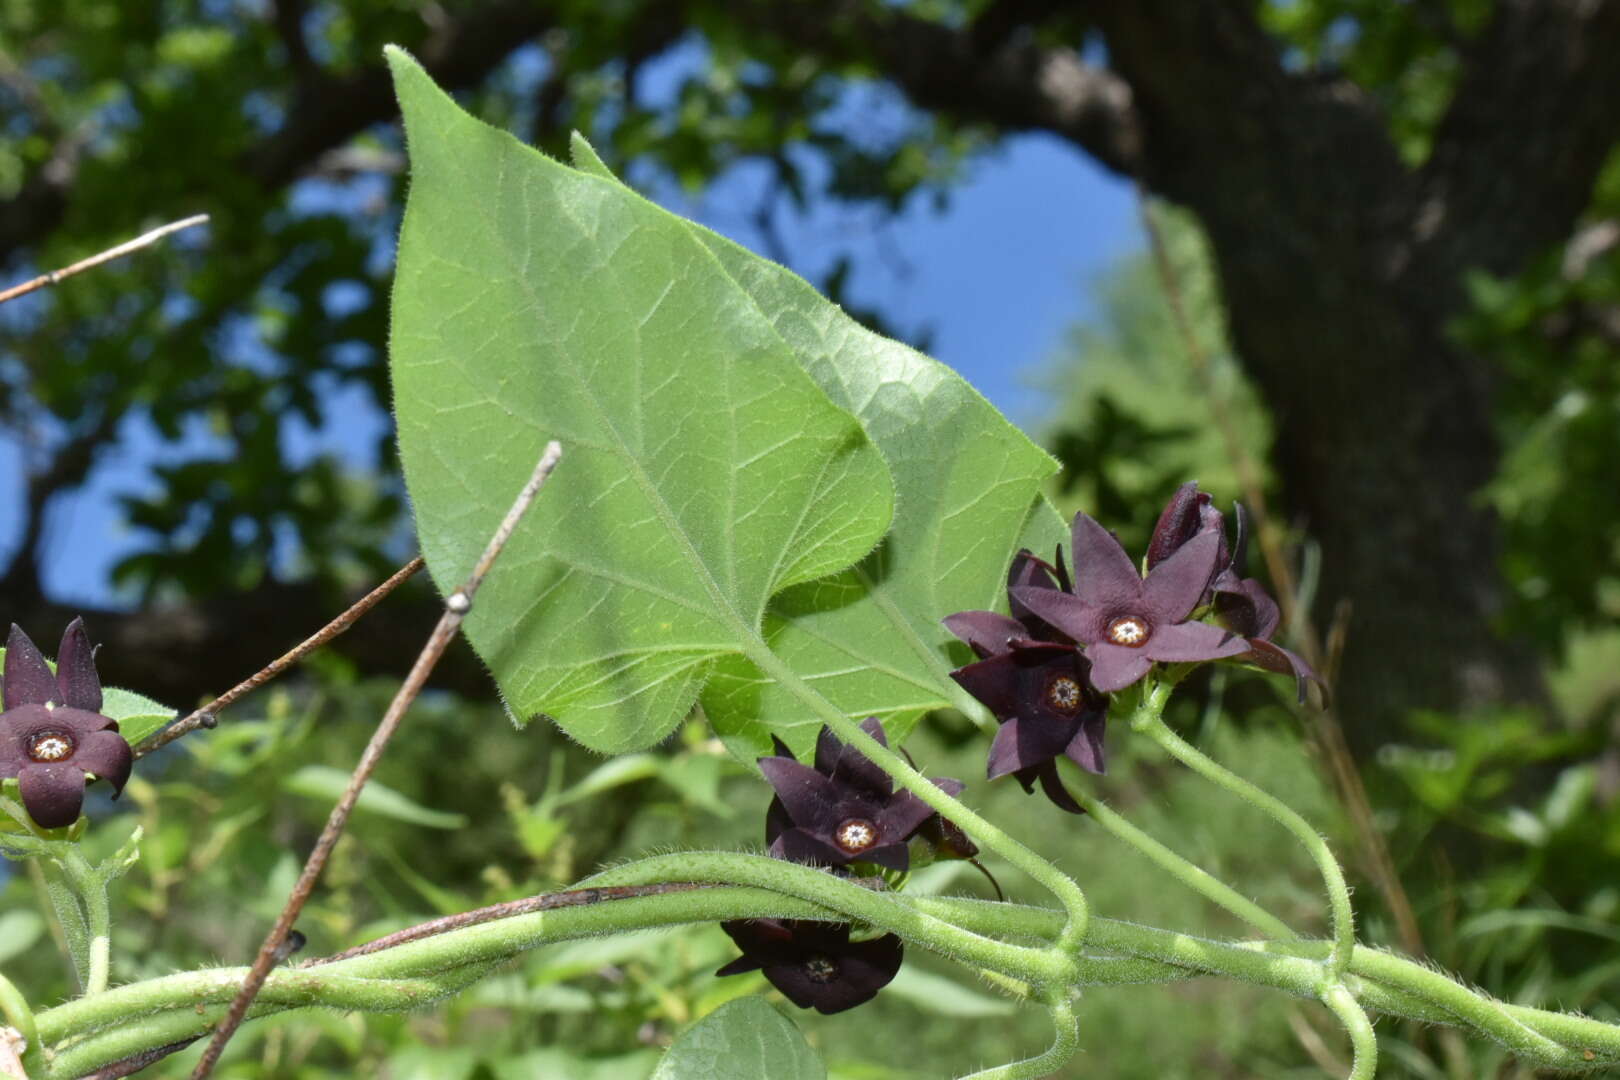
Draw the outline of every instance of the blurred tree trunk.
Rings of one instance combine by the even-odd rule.
[[[1508,276],[1571,235],[1620,130],[1620,3],[1582,0],[1501,0],[1485,28],[1458,46],[1463,72],[1423,164],[1402,161],[1379,102],[1360,86],[1331,72],[1290,70],[1281,44],[1260,27],[1256,6],[1220,0],[1107,0],[1075,10],[1039,0],[1007,0],[961,32],[890,17],[870,29],[879,64],[923,106],[1012,129],[1048,129],[1198,216],[1212,242],[1234,347],[1277,420],[1276,461],[1288,511],[1323,547],[1319,619],[1347,598],[1353,611],[1338,693],[1348,739],[1362,757],[1399,732],[1403,711],[1540,698],[1535,652],[1499,636],[1492,625],[1502,599],[1497,522],[1479,496],[1500,462],[1492,421],[1493,368],[1452,343],[1447,326],[1466,311],[1465,278],[1473,270]],[[1053,18],[1082,18],[1106,47],[1107,68],[1087,64],[1072,50],[1047,47],[1029,29]]]

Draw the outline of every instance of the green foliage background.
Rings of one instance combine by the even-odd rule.
[[[1503,619],[1568,661],[1550,675],[1559,715],[1419,716],[1408,740],[1366,767],[1433,959],[1502,995],[1612,1014],[1620,818],[1615,803],[1620,524],[1609,497],[1620,452],[1620,368],[1609,314],[1620,302],[1620,263],[1611,245],[1574,273],[1559,253],[1514,280],[1475,282],[1476,313],[1455,331],[1503,367],[1499,428],[1510,455],[1489,494],[1508,522],[1506,562],[1515,592]],[[118,572],[147,599],[247,586],[281,572],[342,584],[375,578],[400,554],[402,500],[387,436],[363,469],[320,458],[286,478],[287,418],[318,422],[322,402],[344,388],[381,402],[387,243],[397,227],[398,178],[351,186],[340,163],[313,183],[332,202],[283,200],[245,170],[210,168],[206,205],[216,216],[208,251],[186,240],[86,276],[32,303],[7,306],[4,359],[31,380],[0,379],[0,416],[9,427],[40,424],[63,446],[103,447],[124,423],[147,422],[176,445],[196,431],[225,441],[226,454],[177,454],[129,504],[130,521],[153,541]],[[303,924],[313,952],[328,952],[424,918],[559,887],[601,864],[659,848],[756,846],[765,795],[698,722],[663,747],[604,764],[542,723],[515,733],[495,707],[439,695],[418,705],[363,811]],[[143,764],[122,803],[98,805],[91,843],[110,850],[136,821],[147,829],[142,866],[119,885],[118,978],[245,958],[326,814],[334,771],[349,768],[391,690],[330,658],[302,684],[262,696],[221,727]],[[44,124],[100,124],[71,217],[33,258],[58,266],[125,235],[134,208],[193,204],[197,162],[234,162],[263,135],[248,104],[283,110],[296,94],[273,30],[259,17],[84,1],[0,6],[0,51],[60,49],[60,76],[42,83],[45,107],[0,137],[0,184],[10,196],[51,147]],[[661,1048],[698,1018],[764,983],[709,975],[733,953],[715,928],[538,953],[437,1011],[399,1019],[297,1014],[249,1026],[233,1046],[229,1076],[617,1077],[650,1074]],[[569,59],[566,115],[548,117],[504,75],[464,95],[476,115],[527,130],[559,154],[569,126],[590,131],[611,161],[698,185],[749,154],[774,155],[792,199],[849,198],[893,206],[944,183],[986,133],[920,116],[896,139],[863,147],[817,134],[811,119],[836,99],[830,82],[784,53],[755,68],[718,18],[708,27],[713,63],[665,111],[623,106],[619,10],[581,4],[595,32]],[[1195,474],[1225,502],[1237,487],[1146,260],[1128,260],[1094,287],[1104,310],[1053,363],[1054,415],[1043,440],[1068,467],[1051,494],[1065,511],[1083,505],[1139,541],[1170,484]],[[1313,1010],[1242,988],[1196,982],[1089,995],[1083,1013],[1088,1053],[1072,1076],[1320,1076],[1310,1027],[1338,1054],[1331,1027]],[[983,1061],[1002,1060],[1041,1044],[1044,1021],[924,960],[870,1007],[842,1017],[794,1016],[839,1077],[938,1077],[960,1062],[964,1030]],[[1309,867],[1266,827],[1115,732],[1111,777],[1092,783],[1136,822],[1292,919],[1308,922],[1316,906]],[[1407,155],[1421,155],[1455,71],[1445,40],[1404,5],[1329,1],[1267,6],[1272,25],[1310,57],[1348,68],[1385,100]],[[1176,723],[1321,824],[1354,868],[1361,857],[1280,694],[1255,676],[1200,684]],[[1173,893],[1094,830],[1005,784],[974,790],[976,804],[1076,875],[1104,914],[1237,933],[1194,899]],[[1172,215],[1163,220],[1196,322],[1249,449],[1264,455],[1270,423],[1224,348],[1216,289],[1195,230]],[[13,873],[0,900],[0,965],[46,1001],[68,992],[29,877]],[[382,43],[422,32],[408,4],[322,4],[321,58],[339,72],[371,62]],[[1522,1076],[1495,1054],[1417,1031],[1381,1030],[1393,1076]],[[983,747],[948,709],[924,718],[910,747],[931,773],[978,780]],[[805,139],[835,165],[827,191],[807,192],[781,146]],[[1357,895],[1370,941],[1398,940],[1382,900],[1364,881]],[[1589,209],[1595,222],[1620,214],[1620,184],[1608,178]],[[400,143],[378,126],[359,145],[387,159]],[[986,894],[973,876],[937,877],[934,887]],[[1339,47],[1327,29],[1347,18],[1363,31]],[[1452,3],[1451,16],[1465,27],[1489,5]]]

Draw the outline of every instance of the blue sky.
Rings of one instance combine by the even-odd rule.
[[[943,214],[919,198],[900,217],[880,221],[874,212],[824,204],[802,217],[783,205],[775,220],[792,268],[815,281],[843,253],[854,263],[846,297],[850,303],[879,310],[905,335],[932,334],[931,353],[957,370],[1016,422],[1034,427],[1046,414],[1034,381],[1062,349],[1066,330],[1093,313],[1089,285],[1120,258],[1143,247],[1132,188],[1050,136],[1022,135],[972,162]],[[200,447],[160,447],[137,427],[129,429],[124,449],[100,463],[86,489],[55,504],[49,526],[60,544],[45,577],[48,591],[61,600],[103,604],[111,600],[105,583],[110,567],[141,543],[120,519],[114,496],[149,485],[149,462],[186,455]],[[699,197],[654,191],[659,201],[759,251],[765,247],[747,212],[757,203],[763,173],[746,166],[731,170]],[[365,441],[354,434],[387,423],[381,415],[357,428],[353,402],[333,401],[329,415],[343,417],[345,429],[301,433],[296,441],[300,455],[331,449],[346,455]],[[0,491],[0,506],[15,505],[20,492]],[[0,546],[10,547],[11,530],[0,525]]]

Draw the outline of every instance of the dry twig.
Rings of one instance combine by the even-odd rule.
[[[197,729],[214,727],[222,710],[279,675],[311,652],[327,643],[348,629],[385,597],[425,566],[419,555],[316,633],[248,678],[193,712],[151,736],[134,749],[134,757],[140,758]]]
[[[227,1043],[241,1023],[274,964],[275,959],[340,836],[359,795],[410,704],[414,702],[432,670],[472,606],[473,596],[561,456],[560,444],[549,441],[530,478],[517,497],[465,583],[446,597],[445,611],[371,738],[342,797],[334,808],[282,912],[263,944],[242,986],[192,1074],[192,1080],[206,1080]]]
[[[0,292],[0,303],[19,297],[57,283],[64,279],[150,245],[176,232],[207,222],[210,217],[206,214],[199,214],[185,219],[167,224],[61,269],[50,272],[18,285]]]

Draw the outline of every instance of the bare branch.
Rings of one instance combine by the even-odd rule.
[[[95,267],[151,245],[172,234],[209,221],[208,214],[199,214],[160,227],[61,269],[47,273],[29,281],[0,292],[0,303],[4,302],[59,282],[78,273]]]
[[[424,567],[423,559],[416,557],[335,619],[297,646],[212,701],[147,739],[134,749],[134,756],[138,759],[199,728],[213,728],[217,723],[219,712],[252,691],[281,674],[316,649],[323,646],[345,631],[402,583]]]
[[[1501,0],[1487,29],[1463,52],[1464,72],[1421,173],[1425,219],[1435,223],[1436,241],[1450,262],[1501,274],[1515,273],[1527,258],[1567,238],[1589,202],[1597,176],[1620,136],[1620,0]]]
[[[435,665],[471,609],[475,593],[561,457],[561,444],[549,441],[529,479],[496,530],[466,582],[445,599],[445,612],[378,726],[353,773],[344,794],[334,808],[278,920],[263,943],[249,973],[192,1074],[193,1080],[206,1080],[230,1038],[239,1025],[275,963],[276,956],[313,889],[365,785],[407,710],[420,692]]]

